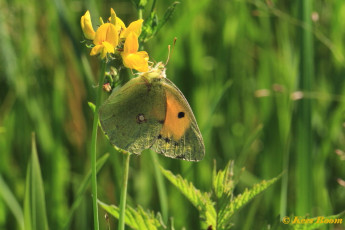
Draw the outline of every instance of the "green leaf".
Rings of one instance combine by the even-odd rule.
[[[218,224],[217,229],[226,229],[226,227],[230,225],[230,220],[234,213],[237,211],[250,201],[256,196],[260,193],[265,190],[277,181],[281,176],[282,175],[280,175],[268,181],[263,181],[253,186],[251,189],[247,189],[242,193],[237,196],[232,200],[228,200],[230,201],[225,207],[220,210],[219,209],[217,224]]]
[[[90,183],[91,179],[91,169],[90,169],[81,184],[76,195],[76,197],[70,209],[67,220],[65,224],[64,229],[69,229],[69,226],[73,217],[75,211],[79,206],[86,191],[87,187]],[[107,161],[109,157],[109,154],[104,154],[97,162],[96,166],[97,172],[97,174]]]
[[[232,180],[233,174],[233,161],[230,161],[225,168],[225,170],[219,170],[217,174],[216,171],[216,165],[215,163],[213,174],[213,189],[215,194],[217,198],[220,198],[225,194],[231,195],[234,188],[234,181]]]
[[[160,230],[167,229],[165,225],[163,223],[160,215],[155,216],[153,212],[145,212],[141,206],[139,206],[135,209],[129,206],[126,206],[125,221],[125,222],[130,228],[140,230]],[[119,207],[118,207],[114,205],[109,205],[102,202],[98,200],[99,205],[105,210],[113,216],[118,219],[119,217]]]
[[[218,230],[229,229],[232,224],[230,221],[233,214],[255,197],[255,196],[266,189],[281,177],[281,175],[268,181],[263,181],[253,186],[250,190],[246,189],[243,193],[234,198],[233,197],[233,192],[235,185],[233,178],[233,163],[231,160],[227,165],[224,170],[220,170],[216,174],[216,167],[214,167],[213,176],[213,183],[212,185],[214,202],[208,193],[203,193],[199,190],[195,188],[193,184],[182,178],[180,175],[176,176],[161,167],[161,170],[164,176],[181,191],[194,206],[199,210],[201,217],[205,219],[205,226],[211,227]]]
[[[140,42],[144,43],[153,38],[157,31],[158,23],[158,17],[155,11],[152,11],[148,17],[144,20],[144,23],[142,27],[142,31],[139,38]]]
[[[199,190],[195,188],[193,184],[182,178],[180,175],[176,176],[169,171],[164,169],[161,166],[161,170],[164,176],[181,191],[182,194],[199,210],[201,217],[205,219],[206,224],[209,226],[209,225],[216,226],[216,211],[213,205],[213,203],[208,193],[203,193]]]
[[[227,80],[221,89],[218,94],[213,101],[212,105],[211,106],[208,110],[208,117],[202,125],[201,123],[201,129],[202,133],[206,133],[212,128],[213,124],[210,122],[208,122],[214,118],[212,117],[216,114],[216,110],[218,109],[221,102],[226,97],[227,93],[231,86],[232,86],[233,82],[232,80]]]
[[[181,191],[194,206],[199,210],[201,217],[205,219],[206,226],[211,226],[215,229],[228,229],[231,224],[230,220],[234,213],[237,211],[251,200],[257,195],[266,189],[281,177],[279,176],[268,181],[263,181],[260,183],[253,186],[250,190],[246,189],[243,193],[234,198],[233,197],[233,192],[235,185],[233,178],[233,163],[232,161],[227,164],[224,170],[220,170],[216,174],[216,167],[214,167],[213,176],[213,190],[215,201],[212,201],[208,193],[203,193],[199,190],[195,188],[193,184],[184,179],[179,175],[175,176],[170,171],[166,170],[161,167],[161,170],[164,176]]]
[[[235,183],[233,179],[233,161],[230,161],[227,165],[224,170],[219,170],[217,174],[216,171],[216,163],[214,163],[213,180],[213,192],[215,196],[217,217],[217,224],[219,221],[225,213],[223,212],[229,203],[233,196],[233,190],[235,186]]]
[[[171,6],[169,6],[161,20],[159,20],[157,15],[153,7],[150,14],[144,21],[143,27],[142,28],[142,32],[140,36],[140,42],[146,43],[144,42],[146,42],[155,36],[159,31],[167,22],[171,18],[174,11],[175,11],[176,7],[180,2],[175,1]]]
[[[160,20],[156,30],[156,33],[161,29],[172,16],[173,12],[174,12],[177,5],[181,3],[177,1],[176,1],[170,6],[169,6],[164,15],[162,20]]]
[[[35,135],[33,133],[32,138],[32,149],[31,158],[29,162],[27,172],[26,179],[26,183],[24,203],[24,217],[25,229],[31,230],[44,230],[48,229],[48,224],[46,212],[45,201],[45,197],[43,183],[41,173],[40,166],[37,154],[35,139]]]
[[[22,208],[20,206],[14,195],[3,179],[1,175],[0,176],[0,195],[8,206],[10,210],[11,210],[17,221],[19,226],[20,226],[20,229],[24,229],[24,220]]]
[[[91,103],[93,102],[88,102],[88,104],[90,108],[92,111],[93,112],[94,112],[96,107],[95,104]]]

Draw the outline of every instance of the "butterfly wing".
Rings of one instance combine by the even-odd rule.
[[[168,157],[182,159],[190,161],[199,161],[205,156],[205,149],[203,139],[191,108],[181,91],[169,80],[163,77],[160,84],[163,86],[165,92],[166,108],[166,113],[162,129],[160,131],[157,139],[151,148],[154,151]]]
[[[165,117],[166,105],[164,100],[165,96],[165,93],[162,86],[158,84],[151,84],[144,80],[146,79],[140,76],[132,79],[119,89],[115,89],[109,97],[100,108],[100,112],[99,113],[101,125],[104,131],[109,138],[112,144],[120,148],[136,154],[141,154],[142,151],[151,147],[157,138],[162,128]]]

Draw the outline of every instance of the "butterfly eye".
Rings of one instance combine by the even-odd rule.
[[[138,124],[142,124],[140,123],[146,122],[146,120],[144,114],[138,114],[136,118]]]
[[[178,114],[178,118],[183,118],[185,115],[185,113],[183,112],[179,112]]]

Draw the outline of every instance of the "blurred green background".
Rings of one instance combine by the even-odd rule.
[[[281,216],[290,215],[328,216],[345,210],[345,187],[340,185],[341,179],[345,180],[345,129],[345,99],[343,95],[345,84],[345,2],[341,0],[293,0],[289,1],[267,0],[181,0],[171,20],[165,25],[157,36],[144,45],[150,56],[151,61],[164,61],[167,57],[167,48],[177,36],[177,42],[167,69],[167,76],[182,90],[192,107],[205,141],[206,156],[200,163],[193,163],[159,157],[159,161],[165,168],[182,175],[204,191],[210,191],[214,160],[219,168],[224,168],[230,159],[235,161],[236,174],[245,166],[245,172],[236,175],[240,178],[235,192],[239,193],[246,188],[264,179],[270,179],[285,171],[282,179],[244,208],[233,219],[234,229],[261,229],[279,222]],[[27,166],[31,150],[31,133],[36,132],[38,150],[45,190],[48,220],[50,229],[61,229],[64,225],[70,209],[82,180],[90,169],[90,142],[93,116],[87,102],[94,102],[99,65],[98,59],[89,55],[89,50],[81,43],[83,39],[79,18],[89,9],[94,25],[98,25],[98,17],[108,18],[111,6],[126,25],[137,18],[138,13],[132,1],[0,0],[0,174],[21,205],[23,204]],[[133,206],[139,205],[156,212],[161,210],[157,198],[157,188],[150,154],[145,151],[142,155],[131,157],[127,203]],[[113,149],[99,131],[98,157],[110,151],[110,157],[98,176],[98,199],[108,203],[119,204],[122,167],[122,156]],[[198,212],[169,182],[165,181],[169,203],[169,216],[173,216],[176,229],[200,229]],[[90,186],[74,215],[70,229],[93,229],[91,191]],[[0,195],[0,229],[20,229],[15,218],[5,200]],[[166,9],[174,1],[156,1],[156,11],[161,18]],[[105,213],[100,209],[101,229],[106,229],[108,224],[103,217]],[[151,0],[143,12],[144,19],[150,14]],[[109,218],[111,229],[116,229],[116,219]],[[345,229],[344,224],[336,229]],[[295,100],[302,95],[303,100]]]

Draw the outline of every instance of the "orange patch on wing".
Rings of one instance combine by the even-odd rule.
[[[171,138],[176,141],[180,140],[190,126],[191,122],[187,112],[182,103],[177,100],[176,100],[175,96],[170,93],[171,92],[166,91],[166,97],[167,107],[165,120],[160,134],[164,137]],[[182,112],[184,116],[179,118],[179,113]]]

